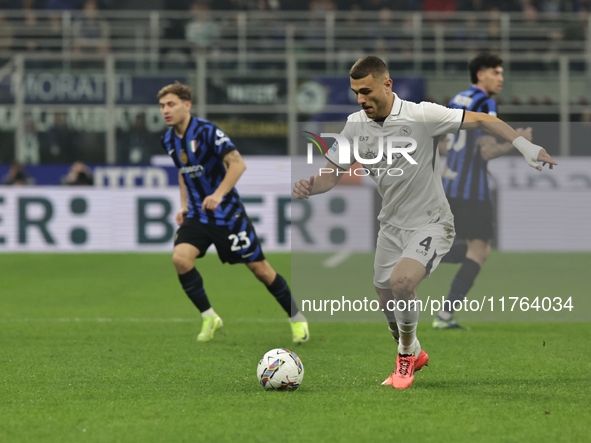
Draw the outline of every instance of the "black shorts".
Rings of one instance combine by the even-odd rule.
[[[221,226],[210,224],[201,223],[196,218],[186,218],[177,231],[175,238],[175,246],[182,243],[187,243],[192,245],[199,249],[200,253],[198,258],[203,257],[211,244],[215,245],[220,260],[224,263],[236,264],[237,263],[247,263],[265,260],[265,258],[259,240],[248,216],[244,215],[236,220],[232,228],[226,225]]]
[[[469,240],[478,239],[487,241],[492,239],[494,233],[492,204],[490,201],[468,200],[447,197],[453,214],[456,234],[456,239],[463,240]]]

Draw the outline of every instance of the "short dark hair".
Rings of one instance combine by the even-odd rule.
[[[484,69],[492,68],[496,68],[502,65],[503,61],[501,58],[494,54],[490,53],[481,53],[471,60],[469,64],[469,68],[471,80],[472,84],[476,84],[478,81],[477,73]]]
[[[186,101],[191,101],[192,92],[191,88],[176,81],[174,84],[167,85],[160,90],[157,95],[158,99],[159,99],[170,93],[178,96],[181,100]]]
[[[364,78],[371,74],[375,78],[382,76],[389,76],[387,65],[379,57],[373,56],[365,56],[358,60],[352,67],[350,71],[350,77],[356,80]]]

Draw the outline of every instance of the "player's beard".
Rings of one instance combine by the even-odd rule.
[[[373,110],[373,114],[370,118],[374,120],[384,118],[387,116],[387,102],[381,103],[377,102],[371,106]]]

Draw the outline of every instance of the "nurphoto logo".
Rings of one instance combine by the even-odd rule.
[[[378,137],[377,144],[372,141],[369,136],[358,136],[353,139],[353,158],[362,165],[377,165],[381,163],[386,163],[381,167],[373,166],[354,169],[352,173],[357,176],[380,175],[380,171],[386,171],[389,176],[403,176],[403,170],[392,166],[397,159],[404,158],[412,165],[418,165],[411,155],[417,150],[417,142],[413,138],[397,136]],[[351,142],[344,135],[336,133],[321,133],[320,136],[304,130],[305,138],[311,141],[307,146],[307,164],[313,164],[313,144],[317,147],[322,155],[328,155],[330,151],[334,152],[338,151],[338,163],[346,165],[351,163]],[[328,150],[322,138],[332,138],[336,140]],[[332,168],[320,168],[320,175],[335,172]],[[342,171],[337,168],[337,175],[342,174],[352,175],[350,170]],[[360,152],[359,141],[364,143],[365,152]],[[404,127],[409,129],[404,133],[410,134],[410,128]],[[377,145],[377,152],[371,149]],[[384,149],[384,138],[386,145]]]

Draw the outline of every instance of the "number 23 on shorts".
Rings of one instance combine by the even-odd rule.
[[[242,231],[237,234],[232,234],[228,236],[228,239],[232,241],[231,251],[238,251],[243,249],[247,249],[251,244],[251,242],[247,235],[246,231]]]

